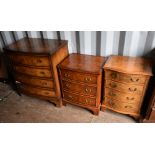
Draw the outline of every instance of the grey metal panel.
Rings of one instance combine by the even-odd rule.
[[[126,34],[124,44],[123,54],[124,56],[128,56],[130,52],[130,48],[132,39],[132,32],[130,31],[126,31]]]
[[[100,56],[101,54],[101,31],[97,31],[96,34],[96,55]]]
[[[125,41],[125,37],[126,33],[125,31],[121,31],[120,34],[119,42],[119,46],[118,55],[123,55],[124,45]]]
[[[96,55],[96,43],[97,37],[96,39],[97,35],[96,37],[96,31],[92,31],[91,34],[91,53],[89,54],[94,55]],[[98,41],[99,41],[99,40],[98,39]]]
[[[115,31],[114,33],[113,46],[113,55],[118,55],[118,54],[119,48],[118,50],[119,46],[119,42],[120,32],[119,31]]]
[[[144,55],[151,51],[153,47],[152,46],[155,35],[155,32],[153,31],[149,31],[147,36],[144,50],[143,55]]]
[[[98,55],[105,56],[113,54],[115,55],[134,56],[140,56],[145,55],[154,48],[155,48],[155,32],[153,31],[59,31],[60,37],[62,39],[67,39],[69,42],[69,47],[70,53],[72,52],[76,52],[84,54]],[[42,31],[44,32],[36,31],[17,31],[13,32],[9,31],[2,31],[0,34],[1,39],[0,40],[0,47],[4,46],[24,37],[40,38],[40,37],[52,39],[57,39],[58,37],[58,32],[56,31]]]
[[[106,56],[106,43],[107,39],[106,41],[107,36],[107,32],[106,31],[102,31],[101,34],[101,54],[99,55],[104,56]]]
[[[84,52],[85,50],[84,37],[84,31],[80,31],[80,53],[82,54],[86,53]]]

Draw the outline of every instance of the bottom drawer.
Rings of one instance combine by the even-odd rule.
[[[20,85],[20,89],[22,92],[26,92],[34,95],[39,95],[49,97],[55,97],[56,95],[54,91],[53,90],[49,91],[51,90],[41,89],[36,87],[32,87],[27,85]]]
[[[120,102],[121,101],[112,100],[109,98],[105,97],[104,103],[103,104],[107,106],[105,107],[107,107],[114,110],[125,113],[139,113],[140,109],[140,107],[133,104]]]
[[[92,98],[84,96],[76,95],[78,94],[69,93],[65,91],[64,92],[64,98],[67,102],[68,101],[72,103],[83,104],[83,105],[96,106],[96,99],[94,98]]]

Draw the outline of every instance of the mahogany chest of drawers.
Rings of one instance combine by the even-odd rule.
[[[149,79],[152,74],[151,64],[149,60],[147,59],[142,58],[138,58],[122,56],[111,56],[109,58],[104,66],[105,75],[104,88],[104,99],[102,103],[102,108],[100,108],[104,111],[107,108],[121,113],[130,115],[138,119],[140,117],[142,104],[145,93]]]
[[[61,84],[62,88],[63,104],[65,105],[68,103],[83,107],[93,112],[93,114],[98,115],[99,113],[101,102],[101,92],[102,72],[102,67],[105,61],[105,57],[93,56],[86,55],[80,54],[70,54],[63,62],[58,65],[58,67],[60,75]]]
[[[4,48],[4,50],[8,58],[10,64],[9,67],[9,72],[11,72],[11,74],[15,82],[14,83],[16,86],[18,94],[23,93],[53,102],[57,105],[55,106],[61,106],[62,104],[61,94],[59,81],[58,77],[57,66],[68,54],[68,46],[67,41],[63,40],[59,41],[60,40],[48,39],[32,39],[24,38]]]

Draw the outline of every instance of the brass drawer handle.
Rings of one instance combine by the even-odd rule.
[[[118,85],[114,83],[110,83],[110,85],[112,88],[116,88],[117,86]]]
[[[115,96],[117,95],[112,92],[109,92],[109,95],[111,96]]]
[[[125,108],[132,108],[132,106],[125,106]]]
[[[134,97],[130,98],[131,97],[126,97],[127,100],[134,100]]]
[[[68,84],[64,85],[68,88],[70,88],[70,85]]]
[[[45,74],[42,70],[40,73],[44,75]]]
[[[47,83],[43,82],[42,85],[47,85]]]
[[[107,101],[107,102],[110,106],[114,106],[114,103],[110,100]]]
[[[133,78],[129,79],[133,82],[138,82],[139,80],[139,78],[138,78],[134,80]]]
[[[67,73],[66,72],[64,76],[66,77],[70,77],[71,76]]]
[[[137,88],[131,89],[133,88],[129,88],[129,91],[133,92],[137,90]]]
[[[90,100],[86,99],[85,101],[86,103],[90,103]]]
[[[113,72],[112,74],[111,72],[111,77],[114,78],[116,78],[117,77],[117,73]]]
[[[73,99],[73,96],[69,95],[67,96],[72,99]]]
[[[87,77],[86,76],[85,81],[91,81],[92,80],[91,77]]]
[[[91,89],[86,88],[85,91],[87,92],[91,92]]]
[[[37,62],[39,63],[43,62],[39,59],[37,59]]]

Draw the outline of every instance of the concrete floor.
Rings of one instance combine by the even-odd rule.
[[[56,107],[52,104],[46,101],[41,100],[23,95],[21,97],[16,94],[8,85],[1,83],[0,84],[0,122],[17,123],[23,122],[26,123],[133,123],[135,122],[131,117],[113,112],[110,111],[100,112],[99,116],[95,116],[87,110],[76,106],[70,105],[65,106],[67,107],[58,108]]]

